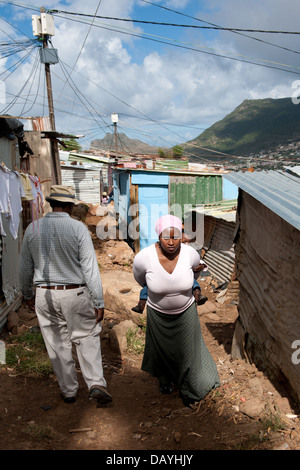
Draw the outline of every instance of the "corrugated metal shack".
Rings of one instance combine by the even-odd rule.
[[[50,136],[43,130],[35,130],[25,131],[23,123],[18,120],[9,117],[0,119],[0,142],[1,160],[8,169],[30,175],[38,176],[43,196],[43,213],[35,213],[34,217],[40,217],[49,210],[49,204],[45,202],[45,196],[48,195],[50,187],[61,176],[54,171],[53,158],[51,147],[51,141],[57,137],[56,133]],[[32,221],[33,214],[30,202],[22,199],[22,209],[17,237],[12,236],[9,226],[9,219],[3,214],[1,218],[6,236],[0,236],[0,332],[6,323],[10,312],[18,309],[21,304],[22,298],[19,286],[18,272],[19,256],[22,241],[23,233],[28,224]]]
[[[22,163],[24,170],[29,171],[32,175],[36,175],[40,178],[43,195],[44,204],[43,207],[45,214],[50,211],[50,207],[49,203],[45,201],[45,197],[50,193],[50,188],[52,184],[55,184],[54,170],[51,155],[51,144],[49,138],[44,138],[42,132],[34,130],[35,131],[25,131],[24,134],[26,141],[32,151],[22,158]],[[32,217],[31,211],[28,205],[24,205],[23,217],[24,231],[33,218]]]
[[[0,216],[2,218],[3,228],[7,236],[2,236],[0,231],[0,332],[6,323],[8,316],[10,312],[18,309],[21,304],[22,297],[19,289],[18,266],[19,256],[22,238],[22,223],[19,224],[18,237],[15,239],[12,235],[9,228],[9,219],[4,215]],[[19,136],[23,134],[23,127],[21,123],[14,119],[8,119],[0,118],[0,145],[1,161],[8,169],[13,170],[20,167],[20,155],[19,151],[24,141]]]
[[[177,170],[173,168],[167,168],[155,162],[156,170],[137,168],[127,168],[120,165],[114,168],[114,199],[115,209],[121,219],[129,225],[132,220],[132,216],[139,225],[139,236],[134,243],[136,252],[154,242],[157,238],[155,233],[153,220],[169,211],[170,207],[177,207],[179,213],[174,214],[182,217],[186,210],[190,210],[191,206],[195,208],[206,203],[213,203],[222,200],[223,183],[222,172],[202,171],[204,172],[188,171],[186,166]],[[222,240],[222,231],[226,230],[226,221],[215,219],[213,223],[215,235],[212,243],[218,243],[218,238]],[[129,215],[129,208],[137,204],[138,210]],[[231,276],[227,273],[217,277],[222,281]],[[158,214],[152,212],[158,207],[165,212]],[[234,230],[234,223],[230,221],[228,231]],[[226,250],[232,248],[232,237],[229,248],[226,244]],[[208,244],[211,249],[212,240],[208,239]],[[214,245],[211,253],[213,253]],[[227,271],[231,270],[231,266]]]
[[[99,204],[101,201],[101,189],[100,170],[89,167],[77,165],[61,165],[62,185],[73,186],[75,190],[76,198],[81,201],[88,204]]]
[[[99,204],[101,201],[101,197],[102,193],[112,187],[112,174],[111,165],[112,161],[108,155],[108,157],[74,152],[75,151],[69,152],[59,150],[61,164],[62,184],[74,186],[77,199],[89,204]]]
[[[232,281],[234,274],[235,263],[234,242],[234,236],[236,221],[236,213],[237,199],[232,200],[224,200],[214,204],[197,205],[192,212],[197,212],[204,215],[204,236],[202,253],[203,259],[206,263],[209,269],[209,273],[221,284]]]
[[[300,327],[299,316],[300,294],[299,284],[300,274],[300,178],[282,171],[232,172],[224,177],[239,187],[236,233],[235,240],[236,272],[240,287],[239,296],[239,316],[236,325],[232,354],[234,358],[247,357],[271,377],[285,379],[298,402],[300,398],[300,368],[299,363]]]

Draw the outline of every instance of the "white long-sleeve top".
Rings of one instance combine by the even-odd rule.
[[[171,275],[164,269],[159,260],[155,245],[153,244],[140,251],[135,257],[133,265],[133,273],[136,281],[143,287],[147,284],[148,290],[148,305],[158,311],[167,314],[177,314],[181,313],[189,307],[194,300],[192,290],[194,279],[194,275],[193,270],[200,264],[200,257],[196,250],[188,245],[181,244],[180,253],[175,267]]]

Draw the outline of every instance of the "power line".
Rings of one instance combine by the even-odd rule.
[[[255,41],[266,44],[270,46],[284,50],[296,54],[300,54],[300,52],[283,46],[266,41],[256,37],[250,36],[241,32],[236,29],[224,28],[218,25],[198,18],[161,5],[155,3],[147,0],[141,0],[143,2],[180,15],[212,26],[212,27],[226,30],[227,29],[231,32]],[[8,4],[35,11],[39,10],[33,6],[28,6],[15,3],[17,2],[12,2],[0,0],[0,3]],[[287,34],[294,32],[286,32]],[[300,34],[298,31],[296,34]],[[264,31],[268,30],[261,30]]]
[[[82,94],[78,88],[74,83],[72,79],[70,83],[70,80],[69,83],[72,89],[77,97],[85,107],[90,114],[97,123],[97,121],[96,120],[90,111],[87,107],[84,102],[80,96]],[[99,117],[101,118],[104,123],[105,124],[107,125],[104,120],[95,109],[88,100],[84,97],[84,99],[88,102],[91,107]],[[65,76],[66,76],[66,72],[64,67],[64,63],[61,61],[59,62]],[[70,75],[69,74],[68,79],[70,79]],[[72,86],[71,84],[72,81]]]
[[[75,72],[82,76],[84,77],[84,78],[92,83],[107,93],[112,96],[119,101],[132,109],[133,109],[153,123],[157,124],[157,121],[147,116],[143,113],[136,109],[131,105],[122,100],[106,90],[102,87],[93,81],[86,77],[81,73],[77,71]],[[199,147],[197,148],[201,148],[204,150],[209,151],[213,153],[221,154],[230,157],[235,158],[235,157],[229,154],[224,153],[216,151],[216,150],[206,148],[197,146]],[[164,128],[181,139],[182,141],[182,137],[178,134],[163,125],[160,126]]]
[[[23,91],[29,82],[34,71],[36,66],[36,63],[34,62],[30,73],[29,74],[27,79],[24,84],[21,88],[19,92],[14,97],[14,98],[11,103],[9,103],[2,111],[1,110],[2,114],[6,114],[11,107],[15,104]],[[27,59],[32,53],[34,49],[32,49],[27,55],[24,59],[26,58]],[[20,66],[20,65],[21,64],[17,65]],[[14,72],[16,70],[15,68]],[[7,79],[6,77],[5,81]]]
[[[300,32],[275,30],[259,30],[253,29],[231,28],[223,27],[218,25],[198,18],[161,5],[155,3],[150,1],[144,0],[140,0],[144,2],[160,8],[192,19],[198,21],[211,25],[207,27],[201,27],[194,25],[178,25],[170,23],[148,22],[150,21],[117,18],[109,17],[105,17],[97,16],[100,18],[110,18],[116,20],[134,22],[148,23],[161,25],[180,26],[191,27],[205,29],[212,29],[228,31],[233,33],[238,34],[247,38],[262,43],[296,54],[300,54],[300,52],[294,50],[287,47],[281,46],[243,33],[240,31],[259,32],[263,33],[284,34],[300,34]],[[35,11],[37,11],[37,8],[33,6],[28,6],[8,1],[0,0],[0,4],[1,3],[7,4]],[[67,12],[64,14],[80,15],[88,17],[94,17],[94,15],[84,14],[73,12]],[[50,9],[46,11],[52,12],[59,11],[63,12],[65,10],[52,10]]]
[[[180,24],[176,23],[162,22],[124,18],[105,16],[94,14],[89,14],[77,12],[55,9],[49,9],[45,8],[45,11],[51,14],[63,13],[64,14],[89,18],[107,19],[117,21],[146,24],[177,27],[201,29],[223,30],[233,32],[250,32],[274,34],[300,35],[300,31],[272,30],[248,28],[226,27],[220,26],[183,13],[170,8],[162,6],[146,0],[141,0],[141,1],[178,14],[199,21],[209,24],[211,26],[203,26],[187,24]],[[16,6],[27,9],[37,11],[39,8],[32,6],[28,6],[9,1],[0,0],[0,3]],[[98,4],[96,13],[97,13],[99,6]]]
[[[150,118],[148,118],[148,119],[157,124],[158,124],[158,122]],[[203,52],[198,50],[197,50],[197,52]],[[126,103],[125,104],[128,106],[131,106]],[[260,64],[256,64],[254,65],[258,65]],[[168,131],[170,131],[169,128]],[[212,150],[210,149],[209,149],[210,151]],[[107,29],[109,28],[104,28]],[[183,46],[178,46],[181,47]],[[147,37],[146,39],[148,39]],[[214,53],[213,55],[215,55]],[[125,34],[126,34],[126,33],[125,32]],[[172,45],[172,44],[171,43],[171,45]],[[224,55],[224,57],[225,57],[225,56]],[[227,58],[227,57],[226,56],[226,58]],[[273,67],[272,66],[272,68],[273,68]],[[77,96],[78,96],[78,95],[77,94]],[[116,97],[115,96],[115,98],[116,98]],[[117,99],[118,99],[118,98],[117,97]],[[122,101],[122,100],[121,99],[121,101]]]
[[[160,22],[145,20],[141,20],[126,18],[113,17],[87,14],[62,10],[52,9],[48,9],[48,13],[54,14],[59,13],[77,16],[91,18],[106,19],[115,21],[119,21],[135,23],[156,25],[163,26],[167,26],[187,28],[203,29],[216,30],[221,30],[233,32],[252,32],[274,34],[284,34],[299,35],[300,31],[269,30],[255,29],[248,29],[232,27],[223,27],[215,25],[213,26],[204,26],[185,24],[181,24],[165,22]]]
[[[70,72],[68,77],[65,83],[67,83],[68,80],[76,65],[83,50],[84,46],[86,42],[94,22],[95,16],[98,11],[101,4],[102,0],[99,0],[99,1],[95,14],[93,18],[93,20],[89,27],[88,31],[86,35],[80,50],[75,61],[71,71]]]
[[[16,70],[20,67],[22,63],[24,63],[35,49],[35,47],[32,47],[26,54],[23,58],[20,59],[5,70],[0,74],[0,78],[10,70],[13,69],[7,77],[3,78],[3,81],[7,80],[8,77],[13,74],[15,70]]]
[[[230,52],[225,52],[231,55],[235,55],[236,57],[232,57],[224,55],[224,53],[218,54],[215,52],[204,51],[193,47],[189,47],[170,43],[165,40],[160,40],[152,38],[146,37],[140,34],[129,33],[128,31],[117,30],[114,28],[110,28],[103,26],[93,25],[104,29],[111,30],[117,32],[157,42],[170,45],[181,48],[218,57],[242,62],[254,65],[283,71],[295,74],[299,74],[300,73],[292,70],[288,70],[280,67],[288,67],[296,69],[300,69],[298,67],[287,64],[283,64],[268,60],[264,59],[254,58],[248,57],[248,60],[246,60],[247,56],[243,56],[238,54],[234,54]],[[80,20],[71,20],[73,21],[85,24],[90,24]],[[299,53],[298,51],[294,51],[288,48],[284,48],[285,50],[289,50],[290,52]],[[166,39],[169,41],[179,42],[178,40],[172,39]],[[162,7],[166,9],[180,14],[181,13],[164,7]],[[66,19],[70,20],[70,18],[58,16],[57,14],[56,16]],[[223,28],[219,26],[209,23],[218,28]],[[253,60],[259,61],[264,63],[253,62]],[[154,5],[159,6],[151,2],[146,2]],[[204,21],[196,18],[191,17],[199,21]],[[246,36],[252,39],[258,39],[248,36]],[[239,59],[238,57],[246,57],[243,59]],[[232,32],[239,32],[236,30],[232,30]],[[269,43],[269,44],[277,47],[276,45]],[[212,49],[207,47],[206,47],[206,49]],[[53,10],[47,10],[50,12]],[[183,14],[185,16],[191,16]],[[279,67],[275,66],[276,65],[281,66]],[[197,46],[200,47],[204,46]],[[273,64],[275,65],[268,65]]]
[[[205,130],[206,128],[195,126],[186,125],[182,124],[173,123],[160,121],[156,121],[157,124],[164,124],[179,127],[183,127],[196,130]],[[140,119],[143,120],[150,120],[147,118],[145,118],[127,114],[125,113],[118,113],[119,116],[123,116]]]
[[[184,13],[155,3],[148,0],[140,0],[143,2],[151,5],[177,14],[186,17],[190,18],[195,20],[215,27],[219,27],[219,25],[201,19]],[[235,31],[237,30],[232,30],[233,33],[247,38],[259,42],[281,49],[286,50],[293,53],[300,54],[300,52],[273,43],[251,36],[245,34],[241,32]]]
[[[28,92],[27,97],[23,106],[21,113],[20,112],[21,115],[26,113],[27,114],[32,109],[35,104],[39,91],[40,82],[41,72],[41,65],[40,63],[39,65],[37,60],[35,64],[35,69],[33,74],[32,75],[31,85]],[[35,94],[35,98],[30,108],[25,111],[25,107],[26,105],[32,89],[36,75],[36,74],[39,69],[39,74],[38,85],[37,90]]]
[[[255,58],[249,57],[234,53],[221,51],[223,53],[211,52],[216,49],[203,46],[194,45],[194,47],[186,46],[180,44],[185,44],[175,39],[166,38],[156,39],[153,36],[155,35],[147,35],[152,37],[145,36],[146,33],[141,34],[133,33],[127,30],[117,29],[114,27],[109,27],[102,25],[94,24],[94,26],[105,30],[112,31],[131,36],[153,41],[158,43],[165,44],[175,47],[209,55],[222,58],[263,67],[266,68],[278,70],[299,75],[300,73],[294,70],[289,70],[281,67],[288,67],[288,68],[300,70],[300,67],[287,64],[283,64],[268,60],[264,59]],[[84,24],[90,24],[86,22],[78,19],[71,19],[67,17],[56,15],[57,16],[64,19]],[[236,57],[227,56],[223,54],[226,53]],[[210,50],[202,50],[198,48],[203,48]],[[174,41],[174,43],[168,42],[169,41]],[[263,62],[265,63],[259,63],[258,61]],[[239,57],[244,57],[243,59]]]

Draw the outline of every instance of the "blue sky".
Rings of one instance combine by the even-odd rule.
[[[83,148],[89,148],[91,141],[112,132],[111,113],[119,114],[118,130],[133,138],[163,147],[169,147],[190,140],[232,111],[245,99],[280,98],[290,96],[294,92],[293,85],[299,78],[300,35],[295,35],[229,31],[191,28],[187,25],[206,26],[210,23],[228,28],[297,31],[300,5],[292,0],[180,0],[158,0],[154,2],[138,0],[71,0],[64,2],[50,0],[43,4],[46,9],[143,21],[186,25],[182,27],[118,21],[54,12],[55,34],[51,43],[58,51],[60,62],[51,67],[56,123],[57,131],[86,136],[80,142]],[[40,2],[34,1],[10,4],[0,1],[0,31],[1,43],[0,78],[5,87],[6,94],[2,112],[23,117],[48,115],[43,70],[36,47],[27,58],[28,48],[17,44],[29,38],[33,39],[31,20],[32,14],[39,14]],[[5,58],[5,43],[10,43],[10,55]]]

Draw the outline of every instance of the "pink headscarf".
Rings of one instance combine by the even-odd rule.
[[[155,224],[155,230],[158,236],[167,228],[175,228],[179,230],[181,235],[182,231],[182,224],[181,220],[177,217],[172,215],[164,215],[157,220]]]

